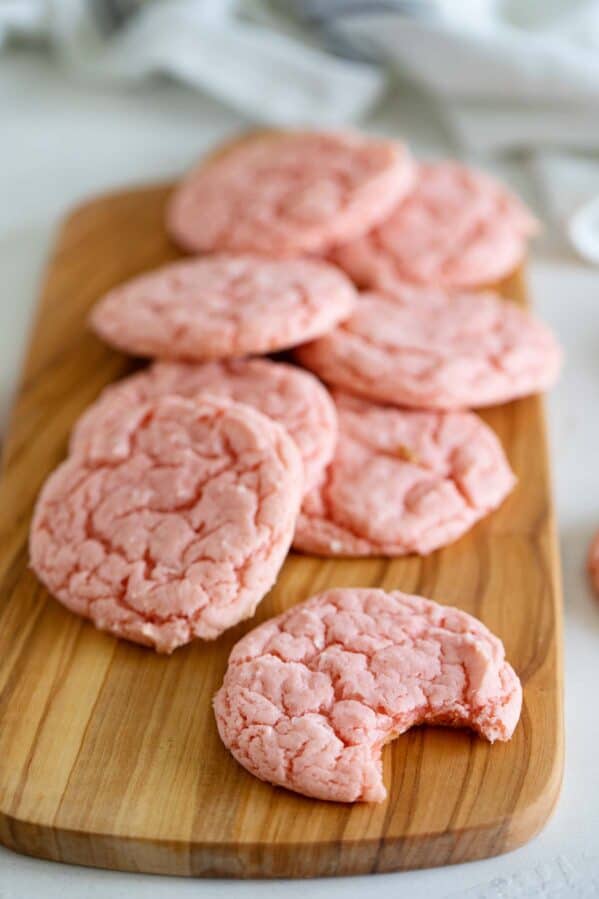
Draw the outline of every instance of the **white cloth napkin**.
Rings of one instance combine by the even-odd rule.
[[[0,34],[14,32],[46,36],[61,59],[81,75],[115,81],[136,80],[158,72],[170,74],[214,96],[254,120],[283,125],[301,124],[334,125],[359,120],[377,97],[385,80],[380,72],[372,65],[347,61],[314,47],[310,43],[252,21],[241,2],[228,0],[44,0],[20,0],[20,11],[0,8]]]
[[[419,15],[405,16],[400,0],[386,11],[368,12],[368,4],[363,4],[360,11],[334,13],[336,0],[326,5],[327,13],[320,25],[363,56],[383,60],[443,100],[447,115],[461,142],[470,149],[486,151],[554,145],[599,151],[599,2],[595,0],[530,0],[521,3],[486,0],[424,2]]]
[[[542,216],[549,224],[547,245],[562,249],[565,241],[585,260],[599,265],[599,0],[460,0],[424,0],[419,4],[405,0],[369,3],[352,0],[286,0],[290,6],[328,35],[332,46],[366,59],[376,60],[415,82],[434,97],[457,141],[468,155],[488,156],[515,150],[529,152],[539,195],[544,200]],[[573,154],[587,153],[586,160]]]
[[[463,145],[472,150],[486,151],[554,145],[599,151],[599,0],[397,0],[175,0],[5,0],[0,7],[0,35],[14,31],[47,35],[64,60],[85,74],[108,79],[137,79],[157,71],[167,72],[205,90],[254,118],[277,123],[338,123],[358,121],[379,94],[389,70],[406,75],[443,101],[443,106]]]
[[[599,191],[599,0],[330,0],[9,0],[0,5],[0,41],[13,33],[45,37],[60,58],[80,76],[116,81],[136,80],[160,71],[170,74],[228,104],[252,120],[277,125],[335,126],[361,121],[392,78],[404,75],[431,96],[466,155],[476,158],[517,150],[531,152],[539,191],[549,201],[542,213],[562,235],[570,231],[570,243],[590,262],[599,259],[598,206],[579,216],[575,229],[569,219],[581,203],[589,203]],[[584,170],[572,160],[577,177],[554,178],[557,170],[566,171],[571,151],[587,153],[589,161]],[[397,103],[397,126],[402,128],[402,107]]]

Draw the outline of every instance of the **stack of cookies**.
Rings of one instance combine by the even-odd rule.
[[[153,360],[147,368],[107,388],[73,427],[68,458],[48,479],[37,502],[30,539],[31,565],[54,597],[102,629],[166,653],[196,638],[210,640],[252,614],[274,582],[290,548],[323,556],[427,554],[457,539],[504,500],[516,482],[498,438],[472,410],[548,389],[560,370],[560,347],[545,324],[489,288],[520,264],[537,224],[518,199],[489,177],[454,162],[418,163],[401,143],[352,134],[302,132],[254,135],[209,158],[183,180],[167,204],[166,226],[174,241],[190,256],[113,288],[92,310],[90,326],[117,350]],[[509,739],[518,720],[522,690],[499,641],[476,618],[421,598],[357,587],[315,597],[251,632],[236,647],[214,705],[220,734],[237,759],[258,777],[321,798],[346,801],[383,799],[380,754],[383,743],[420,721],[469,726],[488,739]],[[312,746],[304,765],[292,765],[300,746]]]

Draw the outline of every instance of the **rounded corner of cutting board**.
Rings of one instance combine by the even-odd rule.
[[[162,180],[149,183],[127,184],[109,190],[90,194],[81,198],[78,202],[70,206],[62,216],[60,220],[58,230],[60,234],[72,230],[78,230],[86,225],[88,220],[95,222],[99,216],[102,221],[105,215],[114,216],[115,210],[127,206],[133,206],[140,197],[146,202],[149,196],[154,195],[162,201],[166,199],[175,186],[175,182],[171,180]]]
[[[18,854],[58,861],[59,857],[51,850],[54,845],[53,828],[49,825],[36,822],[12,813],[5,808],[0,807],[0,844],[6,848]],[[0,791],[4,785],[0,783]]]
[[[511,851],[521,847],[536,837],[545,827],[556,809],[560,796],[562,787],[564,770],[564,752],[563,739],[560,739],[559,745],[552,759],[553,765],[547,770],[545,779],[537,784],[537,788],[534,793],[527,795],[525,801],[515,809],[511,816],[507,830],[506,845],[503,852]]]

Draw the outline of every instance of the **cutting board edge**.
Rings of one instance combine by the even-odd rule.
[[[523,814],[512,816],[509,822],[498,821],[484,828],[471,828],[461,831],[455,842],[443,833],[397,838],[384,841],[363,839],[344,842],[337,847],[337,863],[331,868],[330,853],[319,859],[322,850],[338,842],[303,844],[278,844],[274,849],[266,844],[245,844],[199,843],[192,845],[165,840],[77,831],[60,830],[0,813],[0,843],[17,854],[63,863],[128,872],[182,876],[249,879],[258,878],[353,876],[365,875],[368,869],[356,856],[365,853],[373,857],[369,873],[388,873],[458,864],[502,855],[518,849],[536,837],[548,821],[557,803],[561,782],[561,773],[551,799],[532,821],[526,808]],[[294,868],[294,858],[299,854],[311,856],[311,873],[298,873]],[[471,849],[471,839],[475,837],[476,850]],[[419,853],[417,862],[412,856],[414,849]],[[462,841],[468,848],[459,848]],[[410,857],[402,861],[405,854]]]
[[[370,873],[386,873],[463,863],[505,854],[521,847],[536,837],[545,826],[555,810],[561,791],[564,766],[564,742],[562,729],[559,749],[549,776],[533,799],[506,819],[499,818],[483,826],[465,828],[451,834],[441,831],[406,836],[399,838],[320,841],[316,843],[278,843],[274,849],[277,859],[272,858],[274,848],[265,843],[190,842],[57,828],[50,823],[20,818],[0,808],[0,843],[16,853],[57,862],[123,871],[180,876],[254,878],[346,876],[357,876],[366,873],[363,861],[356,862],[356,855],[365,850],[374,856]],[[311,874],[294,874],[293,861],[297,853],[313,855]],[[321,854],[321,850],[337,844],[340,870],[331,870],[330,853]],[[417,864],[411,854],[416,847],[418,852]]]

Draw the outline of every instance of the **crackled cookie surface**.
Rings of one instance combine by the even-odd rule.
[[[103,441],[105,432],[112,429],[114,420],[118,424],[123,407],[170,394],[193,398],[207,394],[250,405],[284,426],[298,447],[304,468],[304,490],[315,486],[333,455],[337,432],[337,418],[334,404],[328,392],[313,375],[294,366],[263,359],[240,359],[200,364],[173,362],[160,362],[105,389],[98,401],[87,409],[75,427],[71,442],[72,449],[90,446],[96,438]]]
[[[413,165],[406,148],[398,143],[349,133],[290,132],[283,134],[264,134],[244,139],[221,154],[203,162],[185,178],[173,195],[167,211],[167,228],[176,242],[191,252],[247,251],[278,255],[322,252],[334,244],[357,238],[385,219],[413,183]]]
[[[418,164],[413,189],[382,224],[363,237],[349,243],[334,253],[334,259],[362,287],[384,288],[396,278],[451,287],[474,287],[493,283],[510,274],[524,258],[527,239],[537,231],[536,222],[518,198],[489,176],[455,162],[444,162]]]
[[[92,310],[91,326],[102,339],[123,351],[144,356],[201,361],[269,352],[290,347],[323,334],[350,315],[356,295],[353,285],[341,271],[323,262],[314,260],[272,260],[244,255],[240,256],[220,256],[174,263],[138,277],[110,291]]]
[[[295,549],[326,556],[348,556],[426,554],[457,539],[477,521],[499,505],[513,488],[515,479],[496,435],[480,418],[469,412],[418,411],[381,406],[345,394],[335,393],[340,431],[336,451],[320,485],[305,496],[297,523],[294,544]]]
[[[271,586],[289,548],[302,490],[302,472],[298,449],[282,427],[251,408],[225,401],[166,397],[122,409],[121,419],[88,447],[75,453],[48,478],[38,499],[30,535],[30,565],[51,593],[71,610],[92,620],[96,627],[167,653],[194,638],[212,639],[237,622],[248,617]]]
[[[295,350],[300,362],[331,384],[372,399],[404,406],[434,409],[454,409],[492,405],[547,389],[557,379],[561,358],[560,348],[549,328],[529,313],[492,292],[472,293],[396,282],[392,293],[362,293],[351,317],[328,334]]]
[[[420,597],[374,589],[331,589],[264,623],[242,638],[232,650],[223,685],[215,696],[214,707],[220,736],[237,761],[258,778],[312,797],[342,802],[381,801],[387,796],[382,776],[381,751],[384,744],[420,723],[470,728],[491,742],[510,739],[520,716],[522,693],[519,679],[505,659],[503,644],[479,620],[464,612]]]

